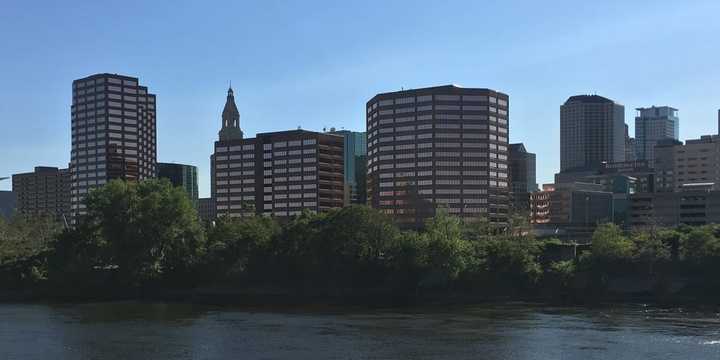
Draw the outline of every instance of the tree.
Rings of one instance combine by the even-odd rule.
[[[428,283],[434,285],[447,284],[456,279],[465,271],[477,265],[477,260],[474,256],[472,243],[463,238],[463,225],[460,219],[449,215],[443,211],[438,211],[437,215],[427,221],[424,234],[424,247],[425,253],[422,261],[429,271]]]
[[[166,180],[148,180],[137,183],[114,180],[89,193],[85,201],[87,212],[76,229],[65,233],[58,244],[56,264],[74,269],[79,273],[85,273],[100,269],[116,268],[120,278],[127,285],[139,285],[151,280],[172,280],[180,282],[187,282],[204,249],[204,234],[193,205],[181,188],[175,188]]]
[[[628,260],[632,255],[634,246],[631,240],[626,237],[618,226],[614,224],[602,224],[598,226],[593,234],[591,248],[592,257],[598,260],[610,261],[621,260]]]
[[[633,235],[632,238],[634,253],[632,257],[642,264],[646,264],[648,267],[648,272],[653,274],[654,265],[659,262],[670,260],[670,247],[657,232],[641,232]]]
[[[714,232],[714,226],[707,225],[705,226],[691,228],[682,238],[681,243],[681,252],[684,258],[692,262],[699,263],[706,262],[713,258],[720,258],[720,241]]]
[[[263,216],[237,217],[222,217],[217,220],[214,227],[210,228],[208,235],[207,266],[212,267],[212,274],[226,277],[231,277],[246,274],[253,265],[260,266],[266,258],[276,237],[280,234],[281,230],[280,226],[274,218]]]
[[[49,216],[32,216],[17,214],[7,221],[0,217],[0,271],[4,280],[0,282],[12,283],[17,285],[26,283],[29,281],[33,283],[43,280],[47,277],[47,256],[61,228],[60,224],[53,218]]]

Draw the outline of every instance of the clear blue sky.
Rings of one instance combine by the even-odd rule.
[[[488,87],[510,94],[510,138],[537,153],[539,183],[550,182],[559,165],[559,106],[572,94],[597,93],[626,105],[626,119],[633,132],[634,107],[666,104],[680,109],[681,140],[715,132],[720,98],[720,1],[401,1],[254,1],[4,1],[0,5],[0,176],[31,170],[35,165],[66,166],[69,160],[71,80],[102,71],[136,76],[158,96],[158,161],[198,165],[201,197],[209,195],[209,156],[220,125],[220,115],[228,83],[232,79],[246,137],[262,132],[297,128],[316,130],[331,126],[364,131],[364,103],[378,92],[453,83],[469,87]],[[3,181],[0,189],[10,189],[9,181]]]

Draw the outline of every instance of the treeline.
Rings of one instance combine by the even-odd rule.
[[[182,189],[173,187],[166,180],[135,182],[113,181],[89,194],[86,201],[87,215],[74,229],[63,229],[48,219],[28,219],[17,217],[8,222],[0,221],[0,292],[31,290],[47,295],[98,294],[133,294],[139,291],[214,289],[219,292],[270,291],[291,295],[296,294],[327,296],[374,296],[392,298],[414,298],[455,295],[482,297],[543,297],[576,301],[597,300],[626,290],[617,283],[658,298],[677,291],[673,284],[684,281],[692,296],[713,297],[720,289],[720,284],[714,275],[720,268],[720,227],[713,226],[655,229],[628,235],[612,224],[598,226],[590,248],[573,255],[575,247],[553,240],[539,240],[534,237],[526,220],[514,215],[506,226],[497,227],[482,219],[469,223],[443,213],[430,220],[422,231],[402,231],[386,216],[368,207],[352,206],[321,214],[304,213],[283,223],[272,217],[220,218],[213,224],[203,224]]]

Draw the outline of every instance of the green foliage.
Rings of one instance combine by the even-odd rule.
[[[571,260],[552,262],[549,267],[549,271],[550,275],[556,277],[563,288],[567,289],[570,285],[576,275],[577,267],[575,261]]]
[[[0,217],[0,283],[8,288],[38,283],[47,278],[47,264],[46,257],[50,250],[61,227],[53,218],[45,216],[32,217],[17,214],[8,221]]]
[[[592,235],[592,245],[591,249],[593,258],[597,260],[608,261],[625,260],[631,258],[634,250],[634,245],[632,241],[625,236],[620,228],[614,224],[600,224]]]
[[[0,280],[4,284],[42,283],[47,277],[54,285],[99,289],[162,285],[167,286],[267,286],[298,290],[304,293],[341,293],[346,290],[382,290],[405,295],[432,292],[464,291],[514,294],[539,290],[541,285],[568,296],[583,291],[602,295],[611,277],[638,271],[662,277],[671,266],[701,269],[702,274],[714,274],[720,267],[720,227],[711,226],[658,229],[628,234],[613,224],[599,225],[592,237],[591,251],[582,258],[550,262],[545,249],[562,247],[559,239],[537,240],[526,217],[511,216],[506,224],[500,226],[483,217],[467,223],[442,211],[428,221],[421,231],[401,231],[388,216],[366,206],[351,206],[318,214],[307,211],[288,220],[264,216],[223,217],[202,227],[193,206],[182,189],[174,188],[166,180],[137,182],[113,181],[89,194],[86,200],[87,214],[76,227],[62,231],[51,219],[30,219],[17,217],[7,221],[0,219]],[[576,284],[589,284],[585,289],[575,289]]]
[[[424,244],[425,253],[421,260],[423,265],[427,267],[434,275],[439,277],[444,282],[457,279],[460,274],[470,268],[476,265],[476,260],[473,256],[473,245],[462,237],[462,223],[459,218],[450,216],[443,212],[439,212],[437,216],[428,221],[423,235],[424,239],[419,240]]]
[[[641,232],[636,234],[632,237],[634,254],[633,257],[639,261],[645,263],[652,263],[660,261],[665,261],[670,259],[671,251],[670,244],[664,241],[663,238],[656,233],[650,232]]]
[[[270,250],[273,242],[281,231],[280,225],[274,218],[253,216],[244,218],[223,217],[217,220],[215,226],[210,228],[208,232],[207,256],[206,260],[209,266],[213,268],[213,273],[217,276],[232,277],[244,274],[252,261],[257,261]]]
[[[55,268],[61,277],[66,271],[64,266],[69,265],[70,270],[85,273],[100,269],[116,269],[121,280],[128,284],[139,284],[152,280],[168,280],[174,276],[180,278],[191,271],[203,256],[204,244],[204,234],[198,220],[196,210],[182,189],[173,187],[167,180],[149,180],[138,183],[114,180],[90,193],[86,199],[87,213],[77,228],[63,234],[56,250]]]
[[[681,238],[682,254],[685,259],[695,263],[701,263],[720,258],[720,238],[717,237],[715,226],[703,226],[693,228],[686,232]]]
[[[45,252],[49,250],[61,228],[60,224],[56,222],[53,218],[44,216],[32,217],[20,215],[19,214],[7,221],[0,217],[0,266],[29,259]]]

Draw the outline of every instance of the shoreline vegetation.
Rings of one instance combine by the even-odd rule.
[[[564,244],[556,239],[535,239],[525,217],[514,215],[501,229],[482,218],[468,224],[443,212],[430,219],[421,231],[400,230],[389,217],[365,206],[352,206],[320,214],[305,213],[282,223],[273,217],[220,218],[213,224],[203,224],[185,193],[164,180],[153,180],[137,183],[115,180],[89,194],[86,200],[87,214],[74,229],[64,229],[50,218],[30,218],[17,216],[7,221],[0,219],[0,301],[68,301],[157,300],[219,304],[262,304],[295,305],[322,303],[341,305],[400,306],[435,304],[468,304],[503,301],[524,301],[579,305],[595,305],[605,303],[647,303],[675,306],[715,306],[720,298],[720,226],[682,227],[674,229],[653,228],[629,234],[611,223],[598,225],[591,245],[583,246]]]

